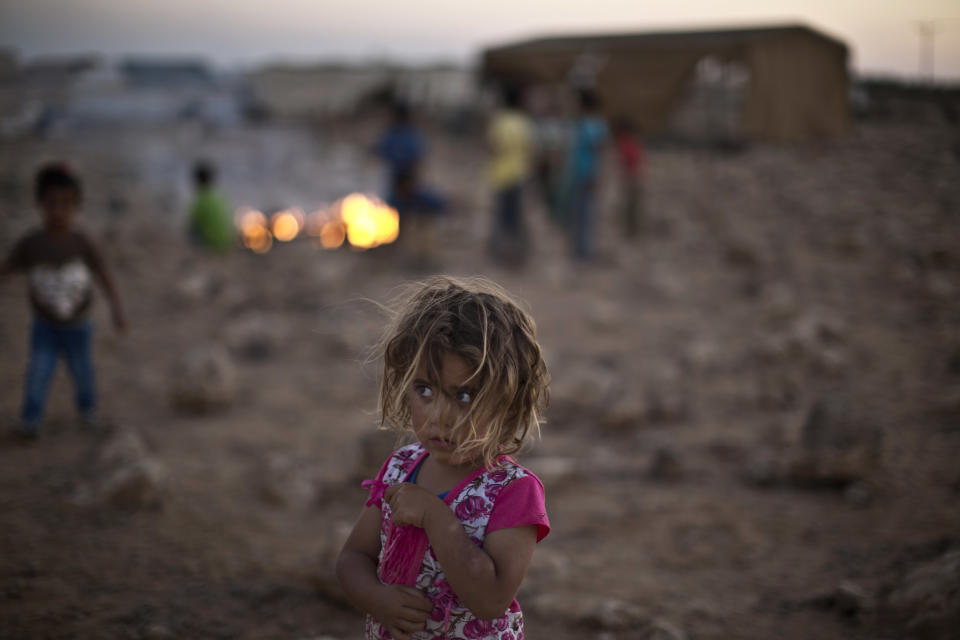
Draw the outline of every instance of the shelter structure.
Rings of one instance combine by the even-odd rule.
[[[683,131],[697,135],[785,141],[838,136],[848,129],[848,48],[844,43],[805,25],[779,26],[701,31],[686,31],[545,37],[489,48],[482,52],[482,77],[487,83],[538,86],[593,87],[599,94],[610,118],[629,118],[648,132]]]

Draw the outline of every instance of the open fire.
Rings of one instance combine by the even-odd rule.
[[[353,193],[327,207],[323,207],[307,215],[300,208],[292,207],[275,212],[269,218],[261,211],[247,207],[242,207],[236,211],[234,218],[244,246],[257,253],[267,253],[273,246],[274,242],[289,242],[304,234],[313,238],[318,246],[324,249],[337,249],[346,243],[354,249],[363,250],[394,242],[399,235],[399,218],[396,210],[377,198],[358,193]]]

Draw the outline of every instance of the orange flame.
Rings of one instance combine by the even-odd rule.
[[[242,207],[235,212],[235,220],[240,230],[244,246],[258,253],[266,253],[272,246],[273,237],[267,226],[267,220],[263,213],[257,210]]]
[[[381,201],[358,194],[352,194],[340,201],[340,217],[346,226],[346,238],[353,247],[361,249],[367,249],[394,242],[399,234],[399,217],[396,211]]]
[[[332,220],[325,223],[321,229],[319,237],[321,246],[325,249],[335,249],[342,246],[347,237],[346,233],[346,229],[342,221],[338,220]]]
[[[269,219],[260,211],[246,207],[236,210],[234,219],[241,232],[245,246],[258,253],[265,253],[271,249],[274,239],[280,242],[291,242],[303,231],[316,238],[320,246],[325,249],[337,249],[347,241],[354,248],[363,250],[394,242],[399,234],[399,217],[397,211],[379,200],[355,192],[326,208],[321,208],[306,216],[301,209],[294,207],[275,212]]]
[[[278,241],[285,242],[291,241],[298,236],[303,226],[303,213],[298,209],[288,209],[275,213],[271,218],[271,228],[273,235]]]

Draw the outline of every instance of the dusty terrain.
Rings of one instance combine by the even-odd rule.
[[[923,122],[861,122],[842,140],[785,147],[757,145],[737,154],[669,146],[650,150],[646,221],[641,237],[628,241],[618,231],[611,183],[603,196],[599,260],[587,266],[571,263],[563,240],[529,193],[528,218],[536,251],[524,270],[491,265],[482,251],[489,220],[480,140],[433,132],[429,181],[452,196],[454,209],[438,230],[435,271],[457,275],[486,274],[528,302],[555,382],[543,437],[522,460],[545,479],[553,532],[539,547],[521,594],[530,638],[798,639],[950,637],[960,608],[960,163],[953,147],[960,133],[944,119]],[[73,419],[69,379],[61,367],[53,384],[42,438],[28,445],[6,437],[0,443],[0,638],[356,638],[361,617],[341,600],[331,576],[332,557],[365,499],[358,481],[375,470],[389,440],[374,433],[376,365],[364,361],[382,323],[378,308],[399,283],[424,273],[410,269],[402,245],[368,252],[320,251],[303,239],[262,254],[205,255],[189,245],[182,230],[190,161],[201,154],[221,163],[224,187],[235,204],[311,207],[355,189],[376,190],[380,168],[362,150],[376,129],[366,122],[303,128],[290,125],[210,132],[192,128],[61,133],[51,138],[5,140],[0,148],[0,250],[35,223],[29,180],[39,161],[65,157],[86,177],[87,201],[81,224],[101,243],[118,277],[132,327],[125,336],[112,332],[102,296],[96,309],[96,355],[104,428],[83,430]],[[29,318],[22,279],[9,278],[0,285],[0,421],[13,426],[18,415]],[[193,358],[208,359],[209,398],[175,396]]]

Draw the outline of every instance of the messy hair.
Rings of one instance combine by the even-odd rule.
[[[464,359],[472,372],[467,382],[474,391],[471,405],[462,419],[453,426],[453,438],[457,444],[457,453],[482,459],[487,466],[492,466],[500,454],[508,455],[519,451],[530,436],[538,434],[548,396],[549,377],[536,336],[535,322],[499,286],[483,278],[460,280],[444,276],[437,276],[413,285],[398,298],[399,304],[393,306],[393,316],[380,344],[384,367],[380,388],[380,427],[405,432],[412,428],[411,411],[407,395],[419,367],[424,364],[430,380],[439,380],[444,353],[452,353]]]

